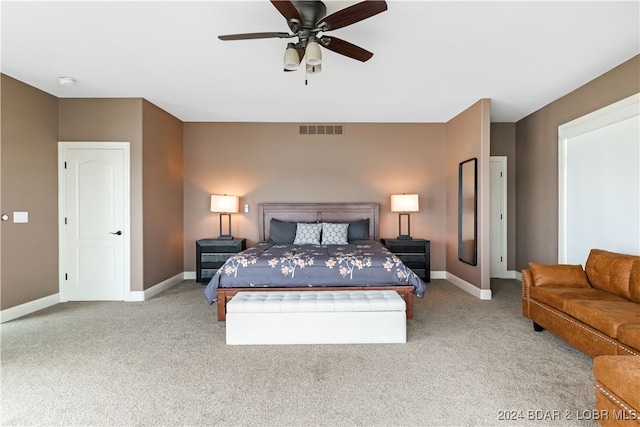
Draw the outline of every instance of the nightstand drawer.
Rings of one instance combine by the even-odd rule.
[[[234,253],[230,253],[226,252],[228,253],[202,253],[200,259],[201,263],[223,263],[229,258],[234,255]]]
[[[411,268],[415,267],[424,268],[425,258],[425,254],[414,254],[394,253],[398,258]]]
[[[422,244],[423,245],[412,245],[412,246],[401,244],[393,244],[389,246],[393,253],[425,253],[426,251],[426,245]]]
[[[217,268],[215,269],[210,269],[204,268],[200,270],[202,279],[211,279],[215,274],[218,270]]]
[[[202,250],[210,253],[236,253],[244,249],[243,239],[242,241],[220,241],[224,243],[215,244],[211,244],[211,242],[206,242],[202,244]]]

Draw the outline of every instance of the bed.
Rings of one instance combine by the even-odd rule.
[[[415,273],[380,243],[379,228],[379,205],[375,203],[263,203],[258,205],[259,227],[259,243],[229,258],[211,279],[205,289],[205,295],[210,304],[217,303],[218,321],[224,321],[226,317],[226,304],[237,293],[243,291],[311,291],[324,290],[339,291],[375,289],[380,290],[394,290],[406,301],[407,318],[413,318],[413,295],[423,297],[426,285]],[[325,229],[321,239],[316,234],[319,227]],[[302,231],[311,233],[306,235]]]

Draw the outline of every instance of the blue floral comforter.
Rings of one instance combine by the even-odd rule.
[[[425,291],[425,282],[420,278],[397,257],[377,240],[359,241],[345,245],[307,245],[277,244],[270,242],[261,242],[229,258],[212,278],[205,289],[205,295],[210,304],[217,300],[217,288],[284,287],[362,286],[399,285],[414,285],[414,295],[422,297]]]

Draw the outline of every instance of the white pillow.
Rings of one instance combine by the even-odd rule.
[[[322,228],[322,224],[318,223],[297,223],[297,226],[295,238],[293,244],[299,245],[306,244],[320,244],[320,236]]]
[[[339,245],[344,245],[348,244],[348,223],[322,223],[322,245],[330,245],[334,244]]]

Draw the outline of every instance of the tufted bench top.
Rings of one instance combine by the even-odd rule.
[[[227,304],[227,313],[256,313],[260,312],[267,313],[304,312],[341,312],[406,311],[406,303],[397,292],[390,290],[362,290],[360,291],[297,291],[283,292],[279,291],[267,292],[260,291],[256,292],[238,292]]]

